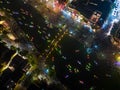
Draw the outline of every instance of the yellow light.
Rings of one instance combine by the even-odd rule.
[[[14,40],[16,39],[14,35],[9,33],[9,34],[6,35],[9,37],[9,39]]]
[[[120,62],[120,56],[118,56],[117,59],[118,62]]]
[[[116,54],[115,57],[116,61],[120,62],[120,54]]]
[[[2,24],[6,21],[0,21],[0,24]]]

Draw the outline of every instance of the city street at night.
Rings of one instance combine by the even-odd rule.
[[[0,0],[0,89],[3,90],[120,90],[120,0]]]

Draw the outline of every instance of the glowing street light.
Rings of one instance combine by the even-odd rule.
[[[115,55],[115,60],[118,62],[120,62],[120,54],[119,53]]]

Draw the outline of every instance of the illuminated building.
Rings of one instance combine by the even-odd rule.
[[[97,19],[95,20],[99,22],[97,24],[101,26],[107,18],[111,10],[111,8],[113,4],[114,0],[75,0],[71,3],[73,7],[73,8],[78,9],[76,10],[80,11],[80,13],[84,15],[84,16],[89,19],[93,16],[91,15],[94,15],[94,12],[101,12],[99,13],[100,15],[98,16],[101,16]]]
[[[114,23],[113,27],[111,31],[112,38],[111,41],[113,44],[114,45],[118,47],[119,49],[120,47],[120,20],[118,23]]]
[[[90,19],[91,22],[95,24],[96,24],[101,16],[102,13],[98,11],[94,11]]]
[[[111,42],[112,40],[113,45],[118,46],[116,47],[120,48],[120,15],[119,17],[120,13],[120,9],[119,11],[120,7],[120,3],[119,5],[120,0],[116,0],[115,7],[115,9],[114,7],[110,16],[110,20],[112,21],[113,25],[110,31],[109,31],[112,36]]]
[[[119,5],[120,1],[120,0],[115,0],[113,4],[110,12],[106,20],[102,26],[102,29],[106,31],[107,31],[107,35],[110,35],[112,31],[113,32],[115,30],[118,30],[114,28],[119,27],[115,25],[118,25],[118,23],[120,19],[120,3]],[[115,32],[116,32],[117,31],[115,31]]]

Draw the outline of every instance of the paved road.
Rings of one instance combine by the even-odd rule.
[[[38,50],[39,51],[41,52],[45,50],[42,48],[48,48],[46,47],[50,44],[50,40],[51,41],[56,37],[54,36],[58,33],[56,32],[59,32],[57,28],[52,29],[48,27],[45,23],[45,21],[43,17],[33,8],[29,5],[28,4],[24,4],[21,0],[15,1],[10,0],[8,1],[6,0],[2,2],[0,6],[3,10],[4,9],[9,12],[9,13],[16,21],[20,27],[22,31],[23,30],[25,33],[27,38],[33,42],[35,46]],[[8,2],[10,3],[7,3]]]
[[[112,54],[117,52],[116,49],[114,50],[109,41],[102,32],[98,32],[100,33],[96,33],[96,35],[95,42],[92,42],[93,44],[92,48],[84,48],[84,46],[76,40],[71,37],[65,36],[59,44],[58,50],[59,49],[60,49],[58,53],[56,53],[56,52],[49,57],[50,60],[53,60],[53,63],[56,67],[55,70],[56,68],[57,75],[60,80],[70,88],[77,89],[84,89],[82,90],[93,88],[98,90],[101,89],[109,90],[112,89],[118,89],[119,87],[119,71],[115,70],[112,62],[115,56]],[[4,9],[10,13],[12,17],[14,17],[19,25],[29,38],[34,44],[39,51],[42,52],[46,49],[45,48],[51,43],[46,41],[50,39],[52,41],[59,30],[57,28],[53,29],[49,28],[45,23],[45,19],[41,16],[39,12],[38,12],[29,5],[28,4],[24,4],[19,0],[15,1],[11,0],[6,0],[2,3],[1,2],[0,7]],[[85,41],[91,41],[86,36],[90,35],[89,34],[88,32],[82,32],[84,33],[82,39],[84,36]],[[7,1],[13,2],[8,4]],[[49,39],[45,39],[48,38],[45,36],[49,36]],[[55,58],[54,61],[52,58],[54,57]],[[49,11],[48,9],[47,13]],[[108,83],[108,85],[105,84]],[[81,35],[81,30],[80,33]],[[90,52],[93,51],[92,53]],[[10,12],[9,10],[10,8]]]

